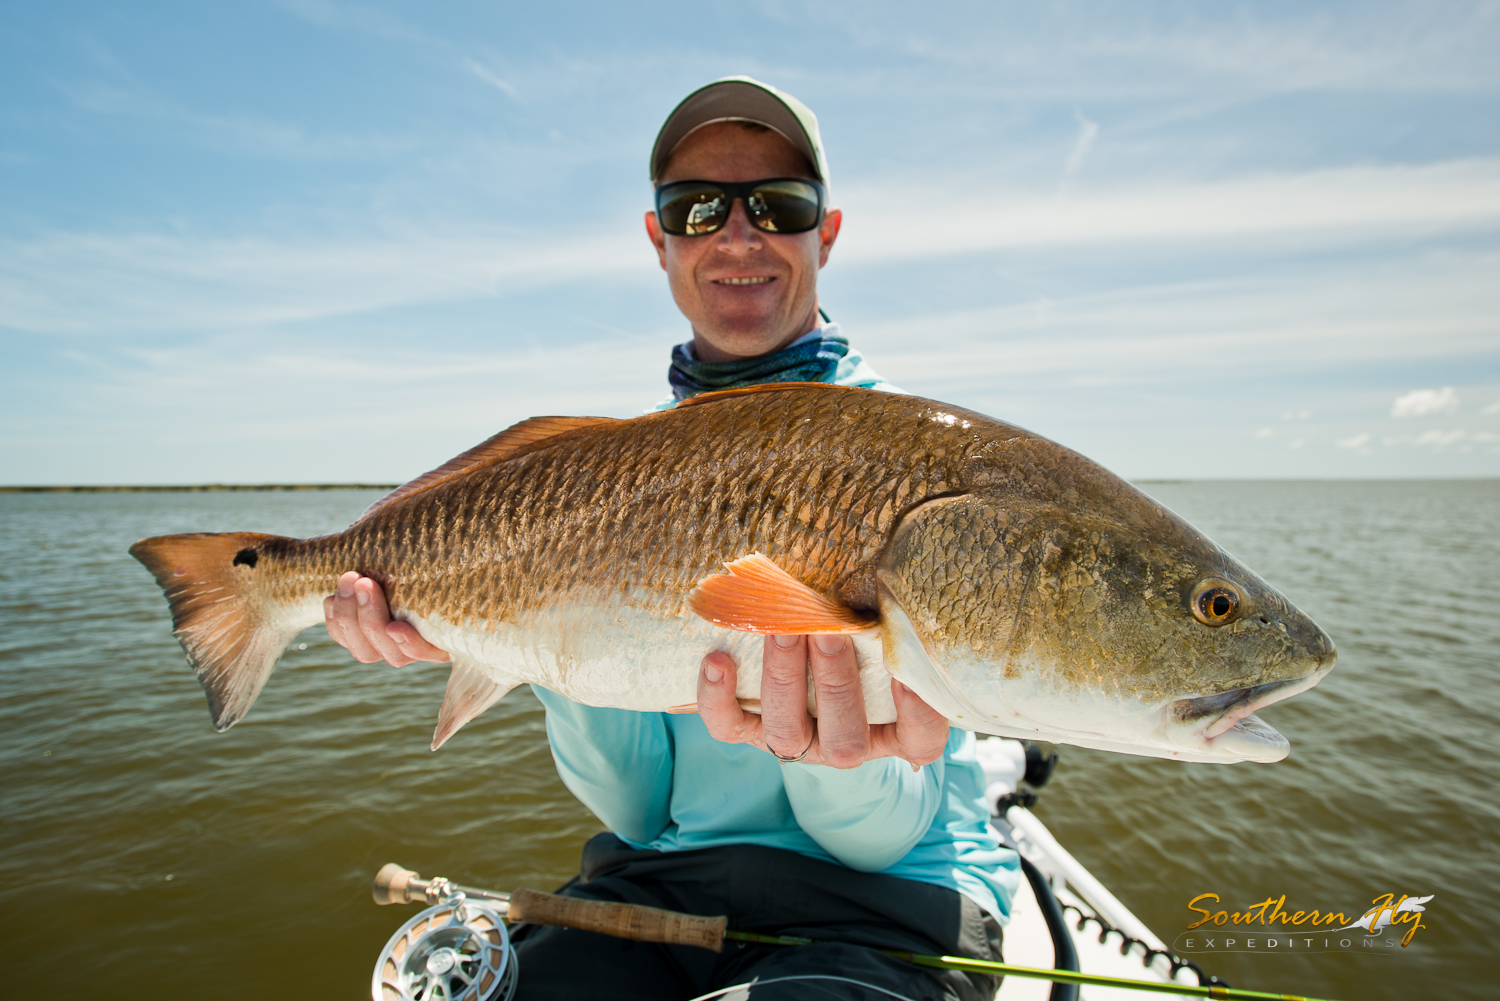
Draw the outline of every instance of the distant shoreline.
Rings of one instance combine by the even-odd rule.
[[[0,485],[0,494],[135,493],[176,492],[182,493],[371,490],[391,491],[400,485],[395,483],[280,483],[274,484],[111,485]],[[1466,477],[1352,478],[1276,478],[1254,479],[1222,478],[1145,478],[1126,481],[1138,486],[1177,485],[1219,483],[1263,484],[1272,483],[1436,483],[1441,482],[1468,483],[1500,480],[1492,476]]]
[[[210,484],[188,485],[154,485],[0,486],[0,493],[132,493],[155,492],[232,492],[287,491],[370,490],[394,490],[397,484],[337,483],[319,484]]]

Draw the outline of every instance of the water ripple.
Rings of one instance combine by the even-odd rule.
[[[302,535],[338,530],[367,506],[373,494],[334,493],[0,496],[0,750],[0,910],[10,954],[29,958],[10,972],[15,988],[78,995],[105,981],[116,996],[280,997],[290,981],[312,994],[359,995],[378,950],[403,916],[369,903],[368,878],[386,860],[496,888],[556,886],[575,870],[579,845],[601,825],[564,790],[550,761],[540,705],[523,689],[490,710],[436,755],[427,751],[446,670],[357,665],[314,629],[284,659],[251,716],[224,736],[212,733],[202,694],[170,633],[159,591],[124,549],[139,536],[244,528]],[[1277,766],[1190,765],[1069,748],[1038,809],[1060,838],[1159,933],[1170,940],[1191,917],[1185,901],[1208,890],[1242,906],[1282,893],[1305,906],[1357,909],[1379,892],[1437,894],[1413,948],[1383,961],[1341,956],[1217,956],[1205,964],[1238,985],[1348,998],[1485,997],[1499,928],[1487,893],[1500,882],[1499,617],[1486,602],[1500,568],[1500,483],[1216,483],[1147,485],[1147,489],[1259,571],[1326,627],[1340,644],[1340,666],[1320,687],[1263,713],[1293,741],[1293,756]]]

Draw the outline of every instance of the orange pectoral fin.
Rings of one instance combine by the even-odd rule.
[[[762,634],[785,635],[858,632],[874,627],[878,620],[866,617],[840,602],[823,596],[789,574],[770,559],[757,552],[724,564],[729,574],[711,576],[701,580],[688,597],[689,607],[699,616],[718,625],[735,630]]]

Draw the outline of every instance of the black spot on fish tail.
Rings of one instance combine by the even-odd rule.
[[[142,539],[130,547],[130,553],[150,571],[163,591],[171,608],[173,629],[205,690],[214,728],[222,733],[248,713],[284,648],[302,627],[301,622],[266,608],[254,595],[255,576],[237,572],[240,565],[256,566],[261,552],[282,552],[292,540],[256,533],[195,533]]]

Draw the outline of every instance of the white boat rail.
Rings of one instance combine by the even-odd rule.
[[[1007,810],[1005,819],[1051,862],[1054,874],[1063,878],[1069,886],[1093,908],[1095,914],[1126,935],[1143,943],[1152,949],[1167,951],[1167,946],[1092,874],[1065,849],[1039,819],[1024,807],[1012,806]]]

